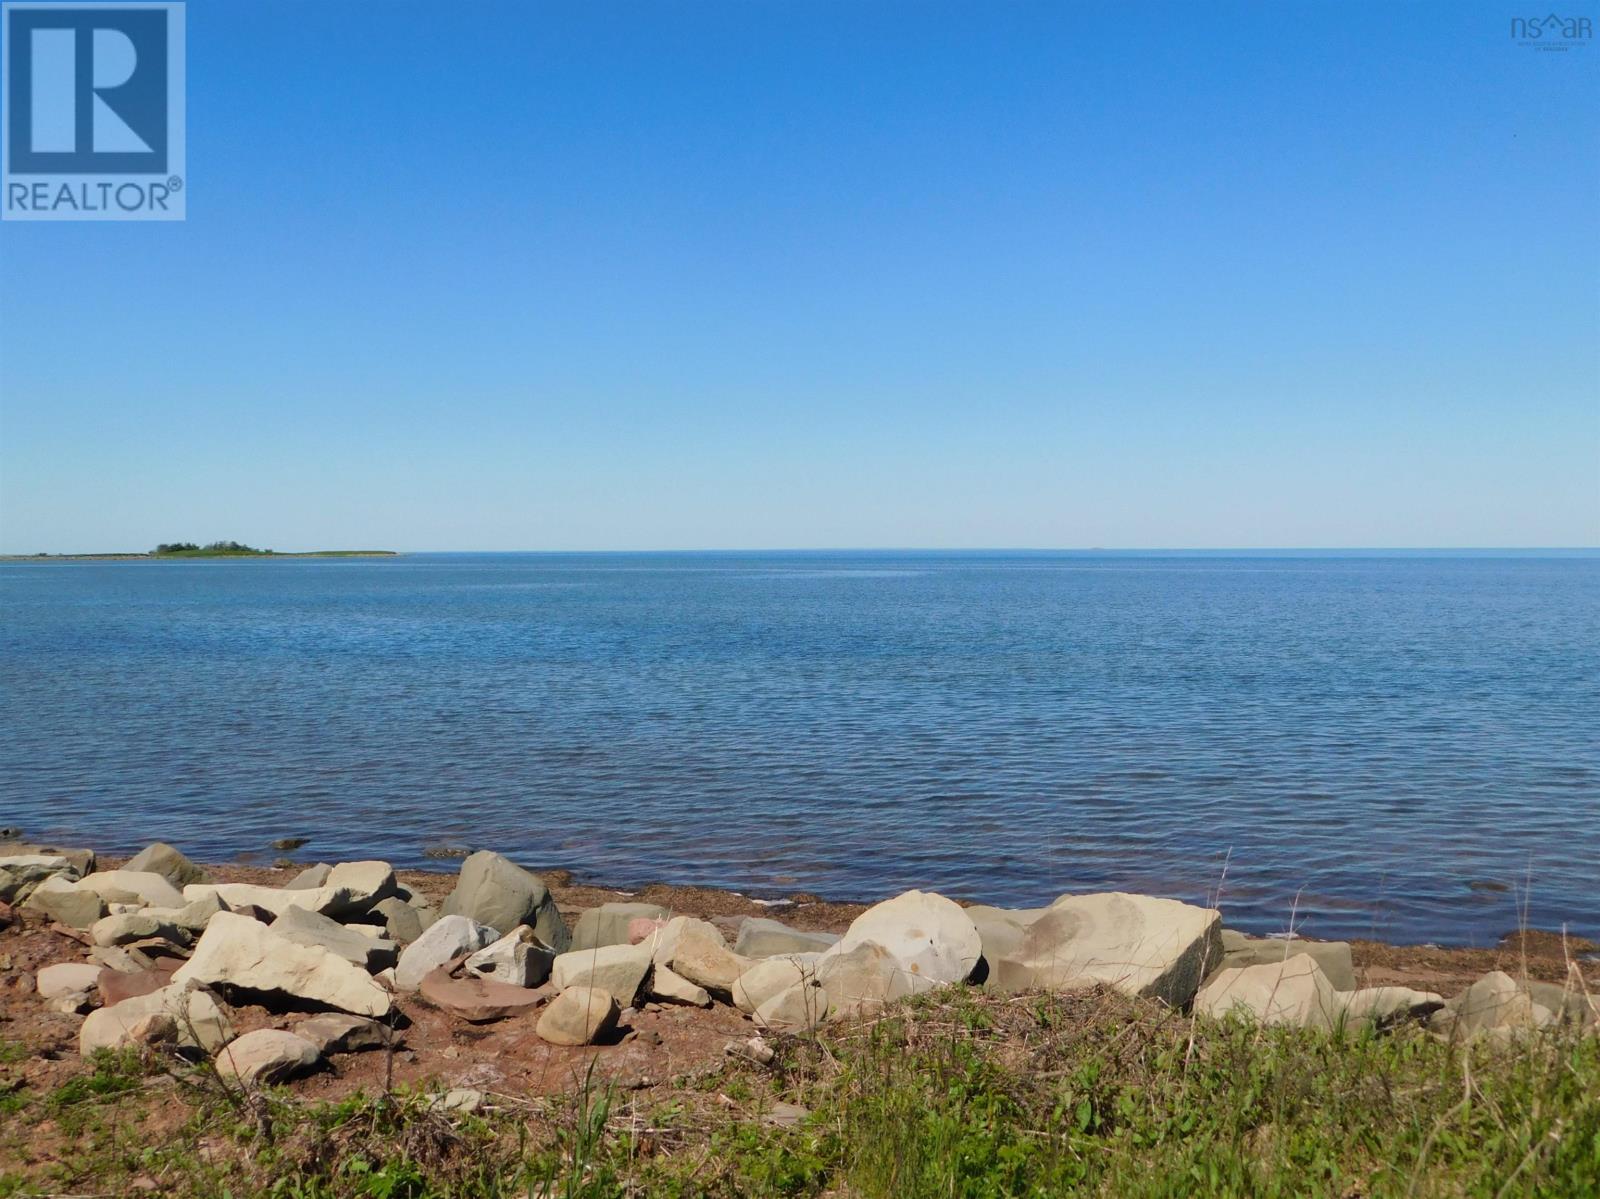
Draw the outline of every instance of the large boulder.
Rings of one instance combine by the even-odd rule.
[[[215,1056],[215,1064],[219,1075],[248,1084],[269,1084],[284,1081],[314,1069],[322,1061],[322,1055],[311,1041],[292,1032],[264,1028],[245,1033],[224,1045]]]
[[[205,872],[173,846],[159,841],[148,846],[137,854],[124,865],[124,869],[139,872],[148,872],[160,875],[176,888],[205,881]]]
[[[1057,990],[1105,983],[1128,994],[1160,999],[1177,1008],[1191,1002],[1208,970],[1221,960],[1220,913],[1176,901],[1124,893],[1063,895],[1028,925],[1022,942],[1014,952],[990,963],[989,985],[996,990],[1011,992],[1034,988]]]
[[[680,976],[722,998],[730,998],[733,984],[753,963],[730,950],[719,928],[707,921],[679,915],[641,943],[641,947],[648,949],[657,965],[665,966]]]
[[[300,945],[319,946],[372,974],[397,964],[399,951],[395,942],[368,934],[305,908],[289,908],[269,925],[272,931]]]
[[[465,970],[472,975],[523,988],[538,986],[549,977],[555,954],[551,948],[540,941],[531,926],[522,925],[466,959]]]
[[[548,889],[542,879],[499,854],[480,850],[464,860],[455,888],[442,906],[442,915],[462,915],[500,931],[508,931],[526,923],[534,928],[541,941],[559,953],[567,950],[572,942],[569,932]]]
[[[165,987],[97,1010],[87,1016],[79,1030],[80,1052],[85,1058],[100,1048],[113,1049],[131,1045],[167,1041],[212,1052],[226,1042],[230,1034],[226,1017],[214,999],[204,991],[179,983],[172,983]]]
[[[964,909],[969,919],[973,922],[979,933],[984,958],[991,968],[1000,958],[1014,956],[1020,948],[1028,926],[1032,921],[1047,912],[1049,908],[1023,909],[1008,909],[984,905],[972,905]]]
[[[830,999],[827,991],[813,980],[789,987],[766,1000],[752,1014],[753,1023],[765,1030],[792,1033],[799,1033],[812,1030],[828,1018],[830,1011]]]
[[[434,969],[484,948],[496,940],[496,930],[462,915],[450,915],[437,921],[401,953],[395,975],[396,985],[402,989],[413,990],[419,987],[423,978]]]
[[[615,1029],[619,1014],[619,1007],[614,997],[605,990],[583,986],[574,986],[561,992],[543,1012],[536,1026],[536,1032],[541,1039],[556,1045],[581,1046],[603,1039]]]
[[[569,948],[574,951],[610,945],[630,943],[629,926],[634,919],[663,920],[670,919],[670,911],[656,904],[637,902],[609,902],[581,913],[574,927]]]
[[[224,986],[245,993],[301,1005],[332,1008],[357,1015],[383,1017],[391,1010],[390,994],[363,969],[319,946],[299,944],[246,916],[224,911],[213,917],[189,960],[174,973],[174,982]]]
[[[837,946],[842,953],[868,942],[879,944],[897,958],[909,972],[938,984],[962,982],[972,974],[982,955],[982,945],[976,926],[959,905],[939,894],[912,890],[871,907],[854,920]]]
[[[734,946],[734,952],[746,958],[762,958],[792,954],[824,951],[838,943],[841,938],[838,934],[797,930],[772,919],[748,916],[739,927]]]
[[[55,874],[44,879],[36,885],[21,906],[24,910],[37,912],[49,919],[71,928],[86,930],[107,913],[106,905],[99,895],[91,891],[82,891],[73,886],[67,874]]]
[[[95,892],[108,904],[122,903],[168,908],[184,906],[185,899],[178,889],[164,877],[154,872],[119,869],[97,872],[86,876],[75,884],[78,889]]]
[[[865,941],[847,950],[838,946],[818,956],[814,981],[825,990],[829,1000],[828,1019],[835,1020],[873,1014],[889,1002],[928,990],[937,985],[924,974],[913,972],[891,952],[875,942]]]
[[[86,994],[97,989],[100,967],[91,963],[65,962],[45,966],[39,969],[35,976],[35,986],[40,996],[47,1000],[57,999],[74,994]]]
[[[594,988],[602,990],[613,996],[621,1006],[631,1006],[637,998],[652,967],[652,955],[649,946],[611,945],[592,949],[563,953],[554,958],[549,978],[554,987],[561,991],[577,988]]]
[[[1600,1023],[1600,995],[1578,985],[1566,985],[1530,980],[1520,980],[1522,988],[1527,992],[1532,1002],[1551,1011],[1558,1022],[1582,1028],[1591,1028]]]
[[[1198,994],[1193,1005],[1196,1013],[1217,1018],[1240,1016],[1262,1024],[1324,1029],[1331,1029],[1340,1019],[1345,1005],[1314,959],[1307,955],[1299,955],[1274,963],[1219,971]]]
[[[1299,954],[1312,956],[1335,989],[1342,992],[1355,991],[1356,984],[1351,947],[1347,942],[1308,941],[1298,937],[1284,939],[1250,937],[1235,930],[1221,929],[1222,958],[1220,968],[1239,968],[1277,962]]]

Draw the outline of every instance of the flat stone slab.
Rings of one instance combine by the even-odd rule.
[[[419,990],[420,996],[437,1007],[471,1023],[491,1022],[534,1010],[555,995],[553,987],[524,988],[474,976],[452,977],[447,967],[439,967],[423,978]]]

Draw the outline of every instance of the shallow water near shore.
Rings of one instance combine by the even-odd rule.
[[[198,859],[273,858],[272,839],[306,835],[305,860],[370,857],[423,866],[428,845],[486,847],[624,887],[653,880],[866,899],[915,885],[986,902],[1035,905],[1065,890],[1127,889],[1221,903],[1230,924],[1253,931],[1483,945],[1520,922],[1600,937],[1600,558],[1589,556],[1260,556],[1007,553],[729,553],[717,554],[418,554],[392,560],[1,564],[0,823],[109,850],[169,839]]]

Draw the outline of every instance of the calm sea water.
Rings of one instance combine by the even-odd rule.
[[[1039,904],[1066,890],[1125,889],[1221,903],[1230,924],[1256,930],[1483,944],[1515,926],[1524,905],[1534,923],[1600,937],[1600,558],[1263,557],[1022,554],[813,553],[666,555],[414,555],[395,560],[1,565],[0,823],[113,851],[167,838],[200,858],[273,857],[272,838],[307,835],[306,860],[375,856],[419,866],[428,845],[488,847],[624,887],[656,879],[855,899],[917,885],[994,903]]]

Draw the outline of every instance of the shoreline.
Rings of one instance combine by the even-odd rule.
[[[978,1143],[977,1176],[1000,1180],[1023,1170],[1044,1181],[1016,1193],[1078,1193],[1089,1161],[1113,1179],[1093,1193],[1133,1195],[1158,1150],[1174,1183],[1151,1194],[1194,1193],[1192,1163],[1242,1139],[1266,1148],[1289,1135],[1358,1180],[1400,1159],[1400,1182],[1441,1165],[1428,1132],[1459,1114],[1462,1067],[1497,1109],[1544,1112],[1503,1148],[1461,1137],[1460,1177],[1503,1179],[1563,1128],[1583,1127],[1586,1096],[1600,1093],[1600,946],[1528,931],[1490,950],[1251,939],[1225,927],[1217,911],[1128,894],[1080,894],[1052,909],[963,908],[936,893],[908,891],[864,909],[797,892],[778,904],[711,887],[609,888],[479,851],[452,869],[395,869],[378,860],[204,865],[159,842],[130,858],[79,847],[0,840],[0,1176],[3,1194],[277,1195],[285,1170],[317,1182],[296,1194],[501,1199],[545,1178],[593,1179],[598,1153],[618,1184],[564,1192],[589,1199],[645,1194],[893,1196],[977,1191],[903,1186],[904,1160],[944,1161]],[[842,1188],[885,1142],[894,1146],[884,1189]],[[1307,1178],[1306,1153],[1283,1151],[1262,1177]],[[702,1186],[711,1159],[726,1163],[725,1186]],[[592,1131],[587,1151],[564,1139],[573,1127]],[[1266,1190],[1246,1174],[1229,1195]],[[406,1187],[368,1190],[369,1175]]]
[[[680,882],[661,875],[631,882],[554,864],[516,859],[526,868],[549,882],[554,893],[593,898],[593,903],[648,897],[649,901],[675,906],[656,895],[683,900],[678,909],[691,914],[764,915],[786,920],[795,912],[823,913],[840,927],[818,922],[807,926],[839,932],[859,912],[894,895],[895,890],[850,894],[810,890],[802,881],[767,886]],[[1495,955],[1523,932],[1558,944],[1564,935],[1571,944],[1594,946],[1580,951],[1600,961],[1600,930],[1509,925],[1496,931],[1485,930],[1483,941],[1442,939],[1410,940],[1363,934],[1320,935],[1315,931],[1286,937],[1280,928],[1258,931],[1249,917],[1233,923],[1226,887],[1219,902],[1213,895],[1193,899],[1175,891],[1143,889],[1129,892],[1219,909],[1225,926],[1267,940],[1337,941],[1375,947],[1403,955]],[[311,842],[288,850],[271,845],[259,850],[240,850],[230,858],[193,859],[220,880],[280,885],[283,880],[323,860]],[[349,852],[326,859],[331,862],[369,856],[391,862],[398,877],[421,884],[425,893],[450,890],[460,861],[474,849],[444,844],[401,856]],[[1000,902],[954,890],[941,892],[962,906],[1027,907],[1014,901]],[[139,849],[120,842],[116,848],[95,855],[104,863],[121,864]],[[1116,889],[1067,886],[1037,899],[1037,905],[1047,905],[1059,894],[1097,893]],[[0,846],[29,841],[16,827],[0,827]],[[86,843],[56,837],[32,843],[69,849]],[[412,865],[420,857],[436,864]]]
[[[1394,942],[1377,938],[1259,937],[1291,944],[1349,943],[1357,972],[1372,985],[1444,986],[1468,983],[1486,971],[1516,967],[1543,981],[1559,981],[1566,975],[1566,957],[1569,951],[1600,984],[1600,943],[1572,933],[1531,928],[1506,930],[1493,945],[1481,946]],[[566,867],[525,867],[545,881],[562,914],[572,920],[584,910],[612,902],[653,903],[696,918],[719,920],[764,916],[806,931],[842,933],[856,916],[893,895],[846,899],[798,889],[776,898],[756,897],[733,888],[655,880],[629,889],[609,881],[578,875]],[[278,886],[318,862],[312,860],[260,864],[235,861],[198,863],[216,881]],[[451,891],[458,878],[455,859],[441,859],[439,868],[395,867],[398,880],[436,903]],[[131,855],[101,855],[102,870],[122,865]],[[950,897],[963,906],[983,906],[963,896]],[[1224,928],[1230,928],[1225,901],[1221,908]]]

